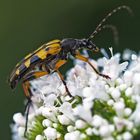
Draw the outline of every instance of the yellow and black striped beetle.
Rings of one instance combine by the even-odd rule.
[[[69,55],[71,55],[78,59],[88,63],[98,75],[99,75],[106,78],[111,78],[107,75],[106,75],[99,73],[96,69],[90,62],[88,59],[80,54],[79,50],[83,49],[87,49],[95,52],[99,52],[99,48],[95,45],[91,39],[99,32],[103,29],[108,28],[110,28],[113,32],[115,36],[117,31],[115,26],[111,25],[103,25],[104,22],[113,14],[122,9],[126,9],[127,11],[131,12],[131,9],[127,6],[123,5],[118,7],[108,14],[107,15],[99,24],[96,28],[94,32],[86,39],[75,39],[69,38],[61,40],[54,40],[42,45],[42,46],[32,53],[31,53],[25,57],[22,61],[17,64],[15,68],[11,74],[9,79],[9,83],[12,89],[14,89],[21,79],[25,95],[26,96],[28,100],[27,106],[27,113],[26,122],[25,133],[27,130],[27,126],[29,107],[30,107],[31,99],[32,94],[30,90],[30,84],[29,82],[34,79],[38,78],[42,76],[47,75],[53,72],[57,72],[64,85],[67,92],[70,97],[71,95],[66,85],[66,83],[63,77],[59,71],[59,69],[62,65],[66,63]],[[38,71],[34,70],[36,68],[40,69]]]

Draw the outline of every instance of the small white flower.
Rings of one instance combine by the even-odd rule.
[[[123,139],[121,135],[117,135],[116,139],[118,140],[122,140]]]
[[[60,133],[57,133],[57,139],[60,139],[61,135]]]
[[[86,98],[84,99],[83,100],[83,107],[87,109],[88,110],[90,110],[93,106],[93,102],[92,98]]]
[[[74,114],[78,116],[83,119],[89,123],[91,123],[92,119],[92,115],[90,110],[85,108],[81,105],[79,105],[75,108],[74,109]]]
[[[56,116],[56,112],[55,108],[51,107],[53,108],[48,107],[44,107],[42,110],[42,114],[43,116],[48,118],[52,120],[53,121],[57,121]]]
[[[118,116],[123,116],[124,112],[124,108],[125,106],[123,102],[119,101],[117,102],[115,102],[114,105],[114,109],[115,109]]]
[[[120,64],[119,65],[120,58],[120,54],[115,54],[117,55],[110,57],[112,58],[108,60],[105,58],[101,61],[103,61],[103,65],[100,65],[104,67],[103,73],[107,73],[111,78],[113,80],[117,78],[121,72],[125,70],[128,64],[128,62],[124,62]]]
[[[64,115],[58,115],[58,119],[61,124],[65,125],[69,125],[71,122],[69,118]]]
[[[126,84],[121,84],[119,87],[120,90],[122,91],[126,90],[127,86]]]
[[[123,84],[123,80],[121,78],[117,78],[116,80],[116,84],[119,85]]]
[[[103,138],[103,140],[115,140],[113,137],[109,136],[110,137]]]
[[[99,130],[95,128],[92,129],[93,133],[94,134],[98,136],[99,134]]]
[[[94,94],[94,89],[90,87],[85,87],[83,90],[83,96],[87,98],[90,97],[91,98]]]
[[[131,85],[133,77],[133,72],[129,70],[125,71],[125,72],[123,77],[125,82],[129,87]]]
[[[134,127],[134,123],[131,121],[127,121],[126,126],[128,131],[129,129],[131,131]]]
[[[58,128],[58,124],[57,123],[53,123],[52,126],[57,129]]]
[[[121,132],[125,126],[126,124],[125,123],[125,119],[120,118],[116,117],[114,117],[114,122],[116,127],[119,133],[120,132]]]
[[[24,116],[20,113],[16,113],[15,115],[14,113],[13,119],[15,122],[16,123],[19,125],[24,126],[25,124],[25,120]]]
[[[74,131],[76,129],[71,125],[70,125],[67,127],[67,131],[70,132]]]
[[[111,106],[114,104],[114,101],[111,99],[107,101],[107,104]]]
[[[110,130],[108,125],[102,125],[99,129],[99,133],[101,136],[102,137],[108,137],[110,134]]]
[[[131,56],[132,52],[131,50],[127,49],[125,49],[122,57],[123,57],[124,60],[129,60]]]
[[[136,73],[133,78],[133,81],[136,85],[140,85],[140,73]]]
[[[86,130],[86,134],[90,136],[92,136],[93,133],[92,128],[87,128]]]
[[[66,134],[64,138],[66,139],[64,140],[80,140],[80,132],[78,131],[74,131],[70,133],[68,133]]]
[[[111,96],[116,100],[118,100],[121,94],[119,90],[115,88],[111,93]]]
[[[94,127],[98,127],[102,125],[103,121],[102,123],[102,118],[100,116],[96,115],[94,115],[93,119],[92,124]]]
[[[112,86],[111,86],[108,91],[110,94],[114,91],[115,88]]]
[[[109,124],[109,129],[112,134],[115,130],[115,127],[112,123],[110,126]]]
[[[48,127],[48,128],[44,130],[44,133],[47,139],[51,140],[55,140],[57,137],[57,133],[56,129],[52,128],[53,127]]]
[[[133,120],[136,126],[140,125],[140,103],[138,103],[135,110],[130,117],[130,120]]]
[[[87,125],[83,120],[77,120],[75,123],[76,128],[81,129],[85,128]]]
[[[43,136],[41,135],[37,135],[35,139],[36,140],[44,140]]]
[[[39,108],[35,110],[35,115],[42,115],[42,111],[44,108],[44,106],[43,106],[39,107]]]
[[[59,108],[60,113],[61,112],[71,120],[74,121],[75,119],[73,114],[72,105],[68,102],[64,102]]]
[[[132,109],[128,108],[125,108],[124,111],[124,115],[128,117],[132,112]]]
[[[56,101],[57,97],[55,96],[57,95],[51,94],[47,96],[44,100],[45,105],[48,106],[53,106],[55,101]]]
[[[125,92],[126,97],[127,96],[131,96],[133,94],[133,90],[132,87],[128,87]]]
[[[52,126],[52,122],[49,120],[48,119],[44,119],[42,123],[43,126],[46,127],[51,127]]]
[[[24,127],[20,127],[19,126],[18,131],[19,136],[23,137],[24,135],[25,128]]]
[[[131,57],[132,60],[136,60],[137,59],[137,55],[136,54],[132,54]]]
[[[86,139],[87,135],[86,137],[86,134],[82,133],[80,136],[80,139],[83,139],[81,140]]]
[[[132,134],[129,132],[125,132],[122,137],[123,137],[124,140],[131,140],[132,138]]]

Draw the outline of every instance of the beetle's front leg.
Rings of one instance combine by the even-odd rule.
[[[98,71],[89,60],[89,59],[83,56],[78,52],[76,52],[75,57],[76,58],[89,64],[92,68],[98,75],[103,77],[107,79],[112,79],[107,75],[103,74]]]

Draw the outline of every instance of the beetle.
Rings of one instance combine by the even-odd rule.
[[[62,75],[59,70],[60,67],[66,63],[70,55],[74,56],[75,58],[83,61],[89,64],[98,75],[108,79],[110,79],[111,78],[107,75],[103,74],[98,71],[89,60],[89,59],[82,55],[81,55],[79,50],[83,49],[87,49],[91,51],[97,52],[100,50],[92,40],[95,36],[98,33],[103,29],[104,29],[108,28],[112,30],[115,36],[117,31],[115,26],[111,25],[103,25],[108,18],[112,15],[118,11],[122,9],[125,9],[131,13],[131,9],[127,6],[123,5],[116,8],[108,14],[107,15],[98,25],[93,33],[87,38],[80,39],[68,38],[60,40],[54,40],[44,44],[32,53],[28,55],[16,65],[13,71],[10,76],[9,81],[10,86],[13,90],[22,79],[22,83],[25,95],[28,100],[26,107],[28,107],[27,109],[27,113],[28,115],[32,94],[30,88],[30,81],[32,80],[54,72],[56,72],[59,76],[62,81],[69,96],[72,96],[69,91],[67,87],[66,83]],[[27,114],[25,133],[27,129],[27,124],[28,116]]]

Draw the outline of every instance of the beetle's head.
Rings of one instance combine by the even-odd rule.
[[[81,44],[82,47],[92,51],[97,52],[99,51],[99,48],[95,45],[97,44],[95,44],[90,40],[92,39],[82,39],[80,40]]]

